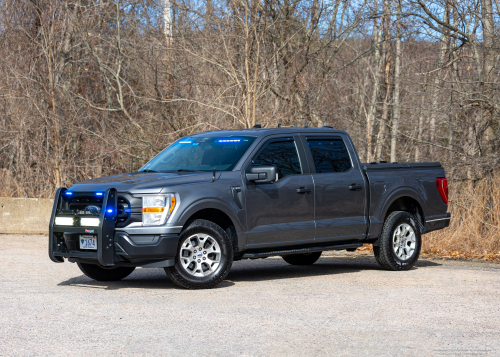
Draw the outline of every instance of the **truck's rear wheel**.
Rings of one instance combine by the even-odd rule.
[[[231,240],[221,227],[214,223],[209,221],[199,219],[194,221],[185,229],[181,235],[175,263],[172,267],[165,268],[166,273],[173,282],[182,287],[190,289],[202,289],[213,288],[225,279],[231,268],[233,260],[233,249]]]
[[[320,252],[316,252],[304,254],[297,254],[285,255],[281,257],[288,263],[292,265],[311,265],[315,263],[320,257],[322,253],[320,250]]]
[[[134,271],[135,267],[105,267],[94,264],[81,263],[77,263],[78,266],[83,273],[88,277],[95,280],[100,281],[117,281],[122,279],[128,276]]]
[[[388,270],[408,270],[412,268],[419,258],[421,247],[421,236],[418,224],[414,215],[403,211],[395,211],[390,214],[385,221],[381,235],[379,238],[379,246],[373,246],[375,257],[380,266]]]

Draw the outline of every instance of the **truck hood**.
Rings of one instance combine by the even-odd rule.
[[[130,173],[105,177],[88,180],[71,186],[71,191],[80,192],[85,192],[104,191],[109,188],[115,188],[119,192],[142,193],[160,193],[163,188],[170,186],[196,183],[210,181],[212,177],[212,173],[202,172],[158,173],[134,172]]]

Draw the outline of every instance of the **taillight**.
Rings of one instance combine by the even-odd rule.
[[[447,178],[436,178],[436,183],[437,187],[442,199],[445,204],[448,204],[448,185]]]

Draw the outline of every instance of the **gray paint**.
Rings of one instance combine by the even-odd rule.
[[[119,193],[127,193],[136,197],[146,194],[174,193],[178,196],[177,206],[164,227],[146,227],[130,226],[115,230],[129,236],[128,241],[142,243],[136,246],[149,246],[144,235],[180,234],[182,228],[195,213],[206,208],[221,210],[230,218],[235,227],[238,237],[238,251],[261,250],[316,243],[360,241],[376,238],[380,233],[388,208],[399,197],[412,197],[422,209],[424,222],[433,219],[445,218],[444,220],[427,222],[425,226],[429,230],[442,228],[450,222],[446,215],[447,205],[443,203],[436,186],[436,177],[445,177],[444,169],[438,163],[422,164],[386,164],[370,165],[361,163],[350,138],[346,132],[324,128],[294,128],[290,129],[257,129],[227,132],[223,131],[201,133],[200,136],[238,135],[255,136],[255,140],[232,171],[216,172],[216,180],[212,182],[212,172],[148,173],[138,172],[90,180],[74,185],[71,190],[80,192],[103,191],[111,187],[116,188]],[[302,174],[284,177],[273,184],[249,182],[244,175],[250,171],[251,160],[267,141],[282,137],[294,137],[302,168]],[[352,167],[349,171],[341,173],[316,173],[306,138],[312,136],[343,138],[350,155]],[[312,189],[311,193],[297,193],[296,189],[302,187]],[[362,186],[361,190],[351,191],[348,186],[355,183]],[[154,243],[161,244],[161,238]]]

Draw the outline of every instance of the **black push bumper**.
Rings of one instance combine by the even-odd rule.
[[[126,228],[116,229],[115,224],[117,209],[117,193],[115,188],[108,189],[104,194],[98,227],[55,226],[56,215],[61,204],[62,196],[67,189],[59,188],[56,193],[49,229],[49,256],[53,262],[64,262],[64,257],[73,262],[83,262],[97,264],[104,266],[129,266],[162,267],[175,265],[175,257],[179,240],[180,227],[174,227],[170,229],[159,227],[160,234],[151,234],[152,228],[144,229],[133,228],[128,233]],[[97,250],[89,250],[83,251],[79,249],[79,243],[80,235],[90,235],[95,235],[97,242]],[[140,234],[142,231],[148,234]]]

